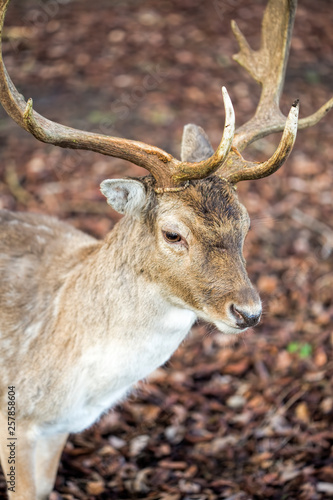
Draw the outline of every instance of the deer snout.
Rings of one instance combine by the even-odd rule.
[[[237,300],[235,300],[229,305],[228,312],[230,317],[237,326],[239,328],[243,329],[254,326],[259,323],[261,316],[262,311],[261,302],[258,294],[254,288],[250,288],[241,291],[238,295]]]
[[[242,329],[254,326],[259,323],[261,315],[261,307],[259,311],[249,313],[249,311],[245,310],[243,310],[233,304],[231,304],[230,308],[230,312],[234,319],[237,326]]]

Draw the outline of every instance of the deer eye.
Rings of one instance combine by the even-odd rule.
[[[170,243],[177,243],[181,241],[182,239],[181,235],[177,234],[179,233],[168,231],[163,231],[163,235],[166,241]]]

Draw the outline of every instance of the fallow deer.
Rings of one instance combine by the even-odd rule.
[[[0,57],[0,88],[2,105],[10,116],[22,127],[41,141],[68,148],[89,150],[128,160],[147,169],[151,175],[136,179],[105,180],[100,187],[110,205],[124,216],[102,242],[50,217],[29,213],[0,212],[0,456],[11,499],[31,500],[47,498],[53,487],[60,455],[68,433],[82,431],[128,393],[135,382],[145,377],[170,357],[198,317],[213,324],[222,332],[234,336],[259,322],[261,311],[260,300],[246,273],[242,250],[249,223],[247,211],[238,200],[235,185],[240,181],[265,177],[276,171],[287,158],[294,144],[297,129],[315,124],[333,105],[333,98],[313,115],[298,121],[298,101],[293,104],[286,120],[279,108],[296,5],[296,0],[269,0],[263,19],[261,49],[253,52],[235,23],[232,28],[241,47],[236,59],[262,86],[260,102],[253,118],[235,131],[234,113],[227,91],[223,89],[226,118],[222,140],[215,153],[203,129],[195,125],[187,125],[184,131],[180,161],[161,149],[140,142],[79,131],[50,121],[34,111],[31,99],[27,103],[14,86]],[[283,130],[282,138],[272,158],[260,163],[248,162],[240,155],[244,148],[257,139]],[[8,404],[16,390],[15,430],[9,418],[14,405]],[[9,0],[0,0],[1,32]],[[17,451],[13,466],[9,462],[9,442]]]

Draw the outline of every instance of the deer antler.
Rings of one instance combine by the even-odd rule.
[[[293,105],[287,119],[279,109],[279,101],[283,87],[297,0],[269,0],[262,23],[261,46],[257,52],[252,50],[235,22],[232,22],[232,28],[240,47],[240,52],[234,57],[262,87],[261,97],[255,114],[252,119],[236,130],[233,142],[233,147],[227,160],[216,174],[233,183],[243,180],[256,179],[270,175],[282,165],[290,153],[296,136],[297,127],[298,103]],[[271,159],[263,163],[248,162],[238,153],[257,139],[282,130],[285,130],[280,143]],[[302,129],[316,124],[333,106],[333,97],[315,113],[298,121],[298,128]]]
[[[112,137],[82,131],[58,124],[45,118],[33,110],[33,104],[30,98],[27,103],[17,90],[11,80],[3,63],[1,42],[3,26],[6,10],[10,0],[0,0],[0,100],[7,113],[23,128],[41,141],[67,148],[89,150],[127,160],[148,170],[156,180],[156,191],[161,192],[181,189],[185,182],[191,179],[198,179],[206,177],[216,171],[225,161],[229,153],[233,138],[235,126],[234,113],[231,101],[225,88],[222,91],[226,115],[225,125],[222,140],[214,154],[209,158],[197,163],[181,162],[163,150],[143,143],[122,138]]]
[[[155,192],[162,192],[183,189],[187,180],[204,178],[215,172],[231,183],[236,183],[242,180],[261,178],[271,174],[283,164],[292,149],[296,137],[298,113],[298,103],[293,104],[287,120],[279,109],[279,100],[283,85],[286,65],[297,0],[269,0],[263,20],[261,49],[253,52],[235,23],[231,24],[240,46],[240,53],[234,57],[262,86],[261,98],[256,113],[250,121],[238,128],[234,136],[234,111],[226,89],[222,89],[226,118],[222,140],[216,151],[210,158],[196,163],[182,162],[160,149],[137,141],[85,132],[61,125],[45,118],[33,110],[31,98],[27,103],[14,86],[5,68],[2,57],[1,37],[6,9],[10,0],[0,0],[0,100],[7,113],[22,127],[41,141],[66,148],[90,150],[111,156],[122,158],[147,169],[156,180]],[[243,159],[240,153],[250,143],[273,132],[278,132],[284,130],[281,141],[274,155],[264,163],[249,162]],[[299,121],[298,128],[305,128],[318,122],[333,106],[333,98],[314,114]]]

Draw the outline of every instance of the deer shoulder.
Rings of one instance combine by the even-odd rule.
[[[0,210],[0,292],[1,316],[0,335],[2,344],[1,355],[5,363],[1,365],[0,369],[8,381],[14,377],[11,368],[26,364],[25,358],[38,348],[37,339],[43,329],[46,336],[56,312],[56,301],[68,280],[69,275],[74,272],[76,267],[82,265],[99,244],[95,239],[67,224],[49,216],[27,213],[15,213],[5,210]]]

